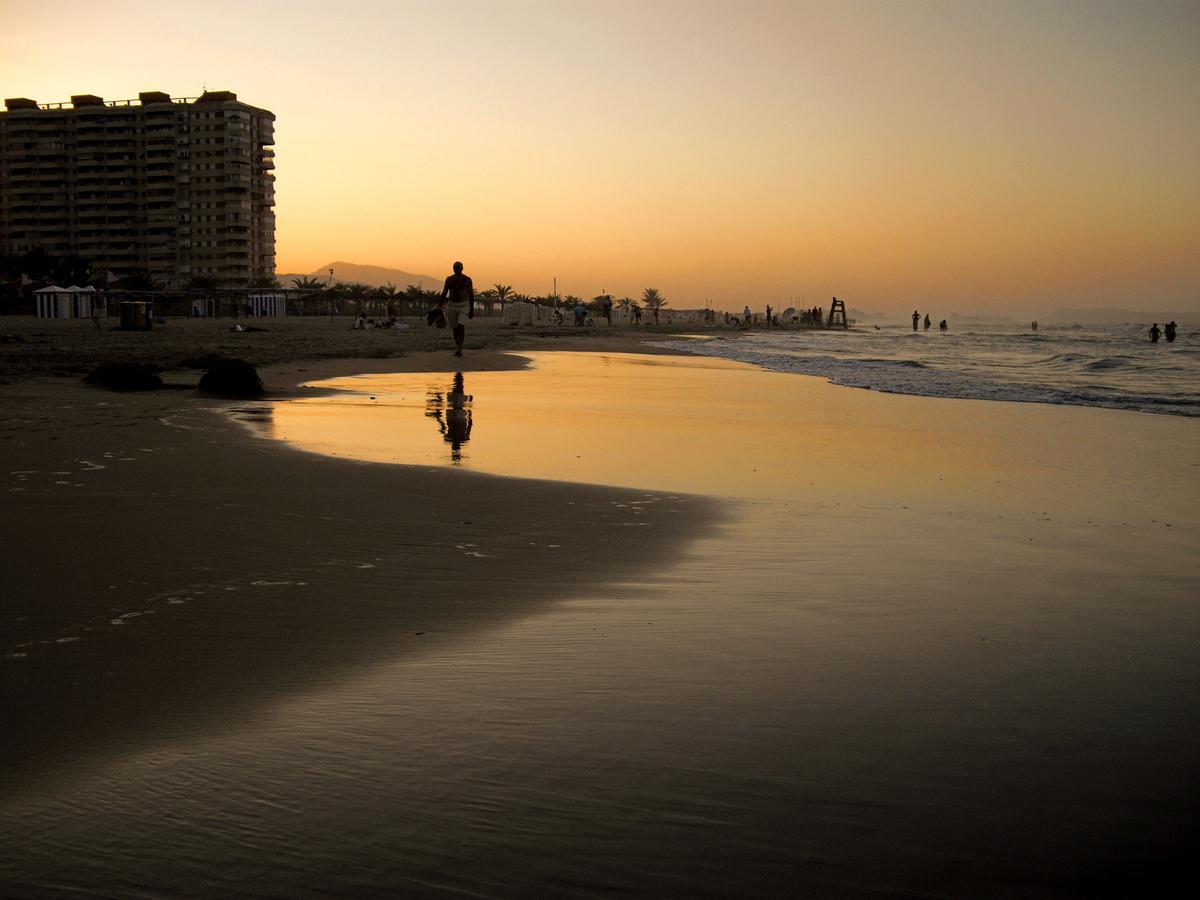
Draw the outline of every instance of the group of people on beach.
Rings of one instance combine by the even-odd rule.
[[[913,332],[917,332],[922,322],[919,311],[914,310],[912,314],[912,328]],[[932,323],[930,315],[926,313],[923,320],[923,328],[926,332],[930,330]],[[939,323],[939,332],[948,332],[949,329],[948,320],[942,319]]]
[[[746,305],[741,314],[724,312],[722,322],[725,327],[750,327],[761,322],[770,327],[780,326],[780,315],[768,304],[765,308],[765,313],[761,318]],[[821,326],[824,322],[824,312],[819,306],[809,309],[795,311],[789,320],[807,326]],[[709,324],[716,324],[716,310],[705,310],[704,323]]]
[[[392,329],[397,330],[409,330],[409,324],[400,322],[394,314],[385,319],[381,319],[377,322],[374,318],[367,318],[364,313],[359,312],[351,326],[352,330]]]
[[[1155,321],[1149,331],[1149,339],[1151,343],[1157,343],[1161,337],[1165,336],[1167,343],[1175,342],[1177,326],[1176,322],[1173,320],[1165,324],[1163,331]]]

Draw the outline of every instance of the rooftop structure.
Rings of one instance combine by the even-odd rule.
[[[197,98],[173,98],[162,92],[142,92],[136,100],[108,101],[93,95],[74,95],[70,101],[40,104],[27,98],[9,98],[0,114],[0,255],[18,256],[39,248],[52,255],[83,257],[92,261],[93,274],[110,270],[118,276],[142,272],[169,289],[180,288],[197,276],[214,280],[219,287],[239,288],[275,274],[273,113],[240,102],[232,91],[207,91]]]

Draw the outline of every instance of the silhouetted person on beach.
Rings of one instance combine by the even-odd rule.
[[[1161,331],[1157,323],[1154,323],[1149,331],[1149,338],[1152,343],[1157,343],[1161,335]]]
[[[447,277],[439,298],[438,306],[444,308],[447,323],[452,329],[456,348],[453,355],[461,357],[465,333],[465,319],[473,318],[475,300],[472,279],[463,273],[463,263],[456,261],[453,265],[454,274]]]
[[[1176,338],[1176,332],[1177,326],[1176,322],[1173,320],[1164,326],[1164,335],[1167,342],[1170,343],[1174,342]]]
[[[912,330],[916,333],[918,330],[920,319],[920,315],[918,311],[914,310],[912,317]]]
[[[939,330],[942,332],[948,332],[948,324],[947,320],[943,319],[939,324]]]
[[[1031,328],[1033,332],[1037,332],[1038,330],[1038,324],[1037,320],[1034,320],[1031,325]]]
[[[772,326],[772,308],[770,305],[766,305],[766,323],[768,327]]]
[[[931,326],[931,320],[929,314],[927,313],[924,318],[924,324],[923,322],[924,331],[928,331]]]

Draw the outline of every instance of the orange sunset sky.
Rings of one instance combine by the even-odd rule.
[[[458,257],[481,286],[500,281],[532,294],[548,293],[555,276],[562,294],[635,296],[654,285],[677,307],[827,301],[833,294],[864,310],[938,309],[1035,312],[1076,305],[1186,310],[1200,306],[1200,2],[1134,2],[512,2],[74,2],[10,0],[4,4],[0,91],[47,102],[86,92],[120,100],[149,89],[195,97],[204,85],[276,113],[278,271],[307,272],[336,258],[441,276]]]

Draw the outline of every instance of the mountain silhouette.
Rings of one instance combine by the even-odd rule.
[[[422,274],[410,273],[398,269],[380,266],[339,261],[333,261],[309,273],[278,273],[276,277],[284,287],[291,287],[293,279],[307,277],[315,278],[323,283],[328,280],[330,268],[334,271],[333,282],[355,282],[377,287],[390,283],[402,289],[410,285],[416,285],[425,289],[436,289],[441,287],[444,279]]]

